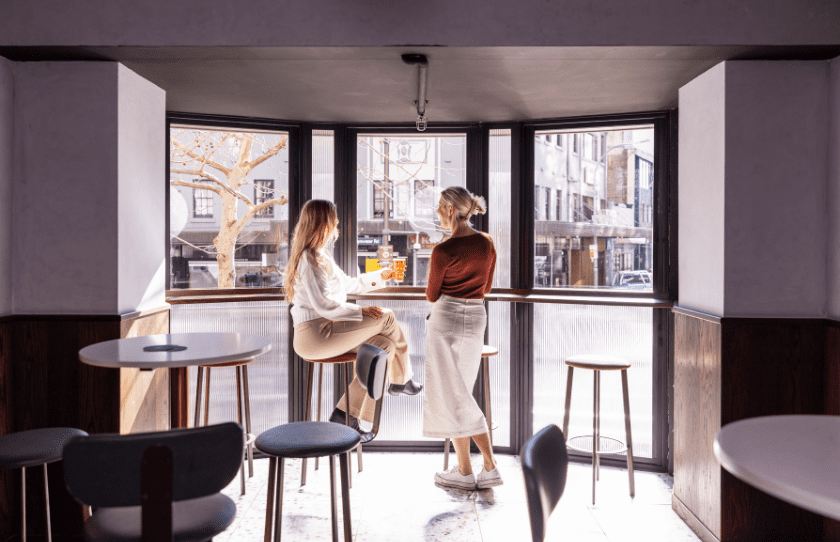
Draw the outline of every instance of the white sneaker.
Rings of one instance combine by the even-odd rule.
[[[435,484],[442,487],[466,490],[470,491],[476,489],[476,480],[473,472],[465,476],[460,473],[459,467],[457,464],[446,471],[435,473]]]
[[[490,471],[485,470],[483,466],[476,479],[476,489],[484,489],[501,485],[504,483],[498,470],[498,468],[495,468]]]

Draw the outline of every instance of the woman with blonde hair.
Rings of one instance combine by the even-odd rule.
[[[382,348],[387,352],[390,381],[389,393],[412,395],[418,394],[422,387],[411,380],[413,374],[406,340],[392,310],[375,307],[364,307],[347,302],[347,295],[362,293],[383,287],[386,280],[394,276],[392,269],[384,269],[363,274],[356,278],[349,277],[337,266],[326,246],[338,236],[338,220],[335,204],[325,200],[310,200],[304,205],[294,230],[284,282],[286,298],[292,304],[291,313],[294,325],[293,347],[296,353],[305,359],[314,360],[324,359],[355,351],[363,342]],[[357,419],[373,422],[375,402],[371,400],[355,377],[350,386],[350,425],[363,434]],[[330,418],[332,422],[345,424],[345,400],[342,396]]]
[[[426,298],[434,304],[427,321],[427,329],[423,434],[428,437],[452,438],[459,463],[447,471],[437,473],[434,478],[437,485],[468,490],[487,488],[503,484],[493,453],[485,417],[472,395],[480,364],[487,318],[483,298],[491,290],[496,260],[496,251],[491,237],[472,228],[469,221],[473,215],[486,213],[485,199],[474,195],[462,187],[451,187],[442,191],[437,211],[443,227],[450,229],[451,235],[432,250]],[[475,442],[483,456],[483,468],[476,477],[473,473],[470,457],[470,437]]]

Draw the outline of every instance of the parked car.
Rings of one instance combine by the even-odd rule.
[[[617,289],[638,290],[652,290],[652,274],[648,271],[620,271],[614,276],[613,288]]]

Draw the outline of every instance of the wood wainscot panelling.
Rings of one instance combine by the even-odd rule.
[[[78,351],[88,345],[117,338],[169,332],[169,306],[157,310],[127,315],[18,315],[7,317],[0,327],[3,357],[4,399],[11,407],[2,414],[6,432],[48,427],[76,427],[91,433],[111,433],[168,428],[168,398],[169,380],[167,371],[156,371],[134,376],[140,371],[91,367],[78,361]],[[52,531],[54,539],[80,539],[82,532],[82,509],[64,488],[63,462],[55,462],[48,467]],[[20,539],[20,504],[19,469],[0,477],[0,510],[0,542]],[[37,469],[27,470],[27,530],[32,540],[46,539],[43,477]]]
[[[721,327],[719,319],[696,313],[674,309],[674,322],[675,327],[674,382],[674,509],[700,535],[703,530],[698,528],[697,522],[705,528],[704,534],[710,533],[720,540],[721,528],[720,499],[721,483],[720,468],[712,450],[715,435],[720,428],[721,366]],[[686,515],[686,509],[691,513],[690,517]]]
[[[840,523],[779,500],[742,482],[721,468],[714,457],[712,444],[716,431],[726,424],[749,417],[790,414],[840,414],[840,325],[821,319],[777,319],[717,318],[675,307],[674,442],[674,509],[703,540],[739,541],[774,540],[840,541]]]

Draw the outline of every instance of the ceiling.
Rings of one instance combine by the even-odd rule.
[[[428,57],[427,116],[429,122],[506,121],[669,109],[677,106],[679,88],[722,60],[741,59],[830,58],[839,54],[837,47],[767,48],[729,46],[725,47],[295,47],[288,48],[218,47],[138,47],[0,48],[0,55],[15,60],[108,60],[118,61],[167,92],[167,109],[172,111],[320,122],[413,122],[417,115],[413,102],[417,99],[418,69],[402,62],[400,55],[407,52],[422,53]]]

